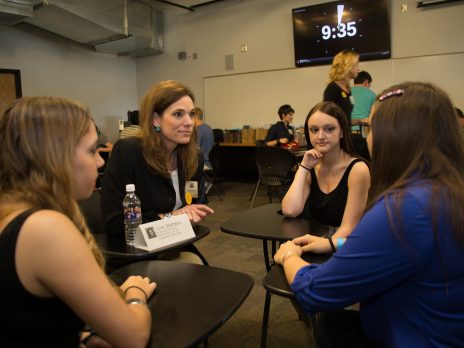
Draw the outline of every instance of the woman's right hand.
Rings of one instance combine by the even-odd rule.
[[[293,244],[300,246],[303,252],[326,253],[330,253],[332,249],[328,240],[328,239],[307,234],[307,235],[293,239]]]
[[[306,151],[303,158],[301,162],[301,165],[307,168],[311,169],[315,167],[320,161],[323,156],[324,155],[315,149],[311,149],[307,151]]]
[[[176,210],[174,215],[187,214],[191,223],[198,223],[205,217],[210,214],[214,213],[213,209],[203,204],[191,204],[185,206],[178,210]]]
[[[125,294],[126,299],[135,298],[139,298],[145,300],[145,296],[147,300],[151,297],[157,285],[156,283],[151,281],[148,277],[136,276],[129,276],[125,282],[120,286],[121,291]],[[142,292],[143,291],[145,295]]]

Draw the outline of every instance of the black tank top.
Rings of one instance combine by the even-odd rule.
[[[319,187],[315,171],[313,168],[310,172],[311,178],[310,194],[307,200],[303,211],[300,217],[308,219],[313,219],[323,224],[335,227],[339,227],[341,224],[343,216],[348,195],[348,178],[351,170],[355,163],[363,161],[360,159],[354,159],[347,167],[337,187],[329,193],[327,194],[321,191]]]
[[[69,307],[56,297],[44,298],[36,296],[28,292],[22,285],[16,272],[15,253],[17,241],[22,225],[35,210],[29,210],[20,214],[7,225],[0,235],[0,297],[2,301],[0,313],[0,347],[77,347],[79,343],[78,333],[83,328],[83,323],[72,311]]]

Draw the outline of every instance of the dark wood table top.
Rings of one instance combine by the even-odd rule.
[[[223,232],[246,237],[265,240],[280,241],[286,241],[307,234],[311,234],[317,236],[326,236],[329,231],[329,227],[321,224],[313,220],[302,219],[298,218],[286,218],[280,213],[281,207],[280,203],[269,204],[258,207],[236,215],[219,226]]]
[[[150,341],[147,347],[189,347],[196,346],[203,341],[231,317],[241,305],[251,291],[253,284],[253,279],[245,274],[229,270],[207,266],[165,261],[142,261],[128,265],[113,272],[110,276],[116,284],[120,284],[130,275],[136,275],[147,276],[158,284],[153,296],[148,300],[148,305],[152,314],[152,331]]]
[[[161,254],[179,250],[186,246],[191,244],[209,234],[210,230],[209,226],[197,225],[193,227],[196,236],[181,242],[175,243],[153,251],[148,251],[130,246],[126,245],[124,238],[120,236],[113,236],[105,234],[95,234],[94,236],[100,248],[106,257],[114,257],[138,260],[148,259]]]

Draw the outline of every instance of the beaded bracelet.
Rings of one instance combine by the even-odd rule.
[[[332,253],[335,253],[336,251],[336,249],[332,239],[332,237],[327,237],[328,240],[330,244],[332,251]]]
[[[149,301],[148,300],[148,297],[146,293],[141,287],[137,286],[133,285],[135,286],[129,286],[129,287],[125,289],[124,294],[125,295],[126,295],[129,289],[134,288],[135,288],[141,291],[145,296],[145,302]]]

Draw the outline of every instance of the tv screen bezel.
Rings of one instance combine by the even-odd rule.
[[[369,4],[370,8],[374,8],[378,7],[378,1],[364,0],[347,0],[343,1],[335,1],[305,6],[292,9],[292,18],[294,49],[294,62],[296,67],[306,67],[310,66],[331,64],[334,55],[343,50],[352,50],[358,53],[361,61],[384,59],[391,58],[391,0],[383,0],[381,7],[386,9],[382,9],[386,15],[382,16],[382,19],[387,21],[383,25],[388,27],[388,30],[383,29],[382,35],[387,36],[382,39],[382,43],[385,49],[377,50],[371,50],[359,49],[360,46],[343,44],[342,40],[338,40],[330,43],[333,47],[327,56],[311,54],[302,55],[302,54],[297,55],[301,50],[300,48],[303,44],[299,42],[302,38],[298,39],[299,31],[296,27],[296,13],[301,13],[302,10],[315,12],[324,9],[333,11],[337,4],[348,6],[359,6],[364,3]],[[312,35],[312,42],[315,42],[316,35]],[[318,13],[314,18],[320,17]],[[318,21],[313,21],[313,26]],[[369,20],[369,22],[373,22],[377,20]],[[347,44],[348,40],[343,41]]]

